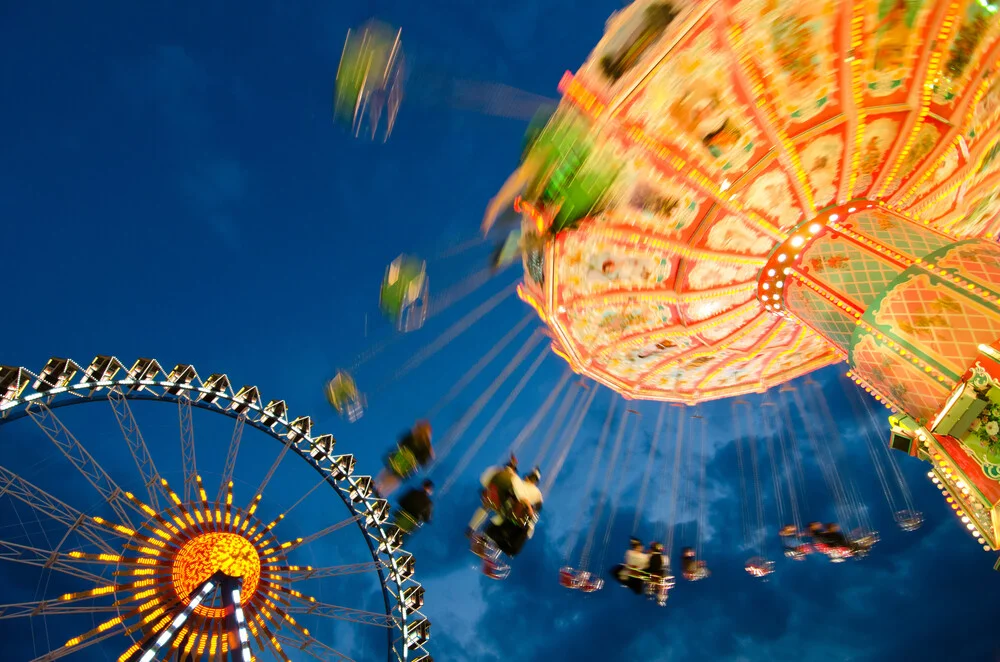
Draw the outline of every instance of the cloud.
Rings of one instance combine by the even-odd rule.
[[[175,173],[179,194],[195,220],[213,232],[231,249],[239,248],[239,214],[248,192],[250,175],[244,164],[232,155],[218,136],[225,119],[215,115],[212,97],[220,94],[239,95],[238,83],[217,80],[200,60],[181,45],[158,45],[143,57],[119,64],[113,73],[114,83],[137,112],[148,116],[152,127],[162,133],[163,153],[157,155],[163,167]]]
[[[230,248],[236,248],[239,244],[240,233],[238,224],[234,217],[242,205],[248,189],[248,174],[246,168],[237,160],[221,157],[196,164],[182,176],[181,186],[185,199],[196,215],[204,220],[210,229],[217,233]]]

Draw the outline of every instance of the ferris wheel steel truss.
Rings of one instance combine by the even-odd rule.
[[[194,406],[236,419],[216,504],[222,501],[226,486],[232,479],[244,426],[248,424],[283,444],[278,461],[290,450],[310,464],[339,495],[352,516],[289,545],[296,548],[353,523],[360,527],[373,561],[322,568],[302,568],[288,574],[298,580],[377,571],[386,608],[383,614],[319,603],[296,605],[289,612],[327,617],[386,628],[390,661],[433,662],[424,647],[429,638],[430,621],[420,612],[425,589],[413,579],[415,557],[401,548],[401,531],[389,521],[391,509],[387,500],[375,497],[372,477],[354,474],[355,460],[351,454],[334,454],[335,440],[331,434],[313,435],[311,417],[290,418],[285,401],[273,400],[264,405],[257,387],[248,385],[234,391],[226,374],[216,373],[203,380],[192,365],[179,364],[168,374],[155,359],[140,358],[129,369],[113,356],[98,356],[85,368],[70,359],[52,358],[38,375],[23,367],[0,366],[0,425],[29,416],[108,503],[122,523],[134,529],[133,517],[140,512],[125,494],[52,411],[60,407],[105,399],[109,400],[144,485],[149,504],[158,512],[160,500],[176,499],[158,473],[129,405],[130,400],[177,402],[180,428],[184,503],[192,500],[199,489],[192,417]],[[73,532],[110,555],[117,552],[107,541],[107,533],[89,517],[0,466],[0,496],[8,494],[69,528],[60,544]],[[65,561],[64,555],[0,540],[0,560],[51,569],[99,583],[107,580]],[[0,620],[30,615],[114,611],[117,607],[81,607],[68,604],[28,603],[2,606]],[[350,660],[317,640],[304,641],[281,629],[276,639],[319,660]],[[278,466],[276,461],[257,492],[258,496]],[[87,643],[96,643],[109,637],[103,633]],[[38,659],[57,659],[50,654]]]

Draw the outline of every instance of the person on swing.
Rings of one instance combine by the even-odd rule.
[[[681,562],[681,566],[683,577],[690,581],[695,581],[706,578],[710,575],[706,562],[698,559],[695,550],[691,547],[686,547],[682,549]]]
[[[422,486],[408,492],[399,500],[395,518],[396,524],[404,534],[408,534],[424,524],[430,522],[433,514],[433,502],[431,498],[434,490],[434,483],[428,479],[423,481]]]
[[[517,471],[518,465],[516,456],[512,455],[505,465],[490,467],[482,475],[480,481],[482,486],[481,495],[482,504],[474,513],[466,529],[466,536],[471,537],[479,530],[491,512],[496,512],[515,498],[514,488],[515,480],[520,481]]]
[[[643,591],[643,576],[647,570],[649,564],[650,556],[643,548],[642,541],[632,536],[629,542],[629,548],[625,551],[624,563],[617,565],[612,569],[612,573],[619,582],[632,590],[635,594],[641,595]]]
[[[386,465],[376,478],[375,483],[376,491],[381,498],[386,498],[398,489],[402,482],[428,464],[434,459],[434,450],[432,444],[432,430],[429,421],[422,420],[416,422],[412,429],[400,439],[395,450],[389,454],[386,460]]]

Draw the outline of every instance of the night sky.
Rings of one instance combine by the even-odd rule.
[[[387,263],[402,251],[427,257],[433,292],[470,289],[488,262],[490,242],[465,248],[476,235],[484,206],[516,163],[526,122],[457,108],[449,93],[456,80],[505,85],[554,99],[559,78],[582,63],[618,2],[432,0],[428,2],[205,2],[0,3],[0,208],[5,286],[0,363],[40,369],[51,355],[87,362],[96,354],[194,364],[203,377],[218,371],[288,402],[292,416],[308,415],[358,459],[358,473],[374,474],[397,434],[433,409],[436,438],[440,441],[541,325],[534,318],[453,400],[441,401],[458,379],[530,311],[508,291],[519,275],[515,267],[500,273],[411,334],[398,338],[378,313],[378,285]],[[798,563],[779,557],[777,505],[765,446],[770,426],[737,418],[759,448],[767,551],[779,569],[765,584],[746,575],[742,564],[756,552],[744,545],[733,403],[725,401],[685,411],[684,449],[697,449],[681,473],[673,552],[697,539],[699,424],[706,422],[703,552],[714,574],[703,583],[680,582],[663,609],[612,584],[592,596],[561,589],[556,580],[568,540],[587,520],[600,491],[583,489],[613,394],[601,387],[546,503],[543,522],[504,583],[481,576],[462,532],[477,502],[477,476],[498,459],[559,381],[566,364],[549,355],[465,468],[457,466],[505,397],[538,355],[540,344],[500,388],[431,477],[455,483],[438,504],[435,520],[406,546],[416,555],[433,627],[429,649],[437,660],[998,660],[995,558],[969,537],[915,459],[896,457],[927,522],[914,534],[898,531],[870,459],[867,441],[886,443],[885,409],[876,410],[878,430],[850,404],[843,366],[820,371],[814,388],[821,389],[833,415],[791,408],[794,441],[801,449],[806,491],[798,496],[803,519],[834,519],[833,501],[808,436],[844,451],[835,463],[843,480],[855,483],[881,541],[865,561],[834,565],[814,557]],[[345,32],[374,14],[402,29],[412,69],[407,99],[388,145],[357,141],[330,120],[331,91]],[[88,486],[59,465],[54,449],[28,419],[0,427],[3,464],[90,513],[102,510]],[[631,455],[623,449],[612,484],[622,492],[601,573],[619,560],[632,527],[660,404],[631,403],[643,416]],[[86,405],[59,413],[123,487],[141,490],[107,405]],[[679,409],[668,408],[636,534],[647,541],[666,527]],[[86,616],[0,622],[4,660],[26,660],[92,626]],[[180,485],[176,409],[164,404],[139,404],[135,411],[163,476]],[[355,372],[371,408],[357,425],[336,418],[322,396],[325,379],[372,353]],[[316,631],[356,660],[385,659],[385,636],[365,626],[327,624]],[[250,430],[238,465],[237,498],[246,501],[277,453],[273,440]],[[222,417],[198,413],[199,466],[207,481],[218,475],[232,423]],[[347,516],[340,500],[318,489],[288,519],[285,538]],[[0,498],[0,537],[44,548],[53,530]],[[378,610],[380,598],[372,576],[335,579],[321,589],[327,602]],[[339,532],[310,551],[316,565],[363,562],[367,551],[356,530]],[[288,459],[264,499],[288,508],[314,484],[315,476]],[[503,302],[412,370],[408,363],[480,304],[507,290]],[[40,576],[2,566],[4,603],[35,600]],[[537,455],[555,409],[519,453],[526,464]],[[95,647],[73,659],[116,659],[124,646]],[[607,447],[612,447],[624,405],[618,400]],[[607,521],[597,525],[596,561]],[[789,396],[771,392],[770,400],[788,406]],[[45,597],[63,591],[54,579]]]

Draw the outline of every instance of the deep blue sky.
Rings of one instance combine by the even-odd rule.
[[[244,3],[208,1],[196,3],[0,3],[0,213],[5,281],[0,363],[40,368],[52,354],[87,361],[96,353],[194,363],[205,376],[218,370],[288,402],[294,415],[310,414],[359,458],[358,472],[374,473],[396,434],[431,408],[468,367],[528,312],[513,296],[423,366],[393,382],[397,368],[475,305],[515,280],[511,269],[360,368],[357,373],[372,409],[354,426],[331,417],[320,390],[333,371],[390,333],[377,317],[377,287],[386,263],[404,250],[430,257],[474,236],[485,204],[517,160],[525,123],[432,104],[406,103],[388,145],[357,142],[330,121],[331,88],[345,32],[373,14],[400,26],[415,70],[410,86],[445,77],[509,84],[531,93],[552,96],[562,72],[582,63],[618,2],[573,3],[568,0]],[[611,395],[602,389],[549,500],[543,524],[505,583],[491,582],[477,573],[461,532],[476,502],[475,482],[482,468],[496,460],[563,373],[561,362],[549,357],[439,507],[435,522],[411,542],[434,630],[430,649],[438,660],[997,660],[994,559],[969,539],[915,460],[901,463],[927,522],[918,533],[896,531],[861,436],[869,427],[854,425],[834,368],[819,375],[849,454],[841,463],[859,486],[883,540],[867,561],[836,566],[813,559],[798,565],[778,558],[778,571],[766,585],[744,574],[737,466],[729,403],[709,405],[709,532],[704,548],[714,574],[707,582],[680,585],[662,610],[612,586],[590,597],[565,591],[555,584],[565,541],[587,496],[581,492]],[[0,428],[6,464],[52,482],[36,465],[52,454],[30,421]],[[631,529],[649,437],[643,433],[629,467],[606,565],[615,562]],[[164,475],[176,477],[175,412],[137,407]],[[133,479],[111,444],[120,444],[110,413],[67,413],[89,436],[124,485]],[[485,245],[430,264],[432,286],[439,292],[483,268],[490,248]],[[433,421],[440,439],[517,349],[514,344]],[[648,539],[665,510],[651,498],[670,476],[662,457],[673,458],[673,430],[664,435],[639,534]],[[804,452],[810,518],[831,519],[831,496],[808,447]],[[361,628],[341,628],[335,645],[358,660],[383,659],[373,634]],[[524,369],[525,362],[471,427],[435,476],[442,482]],[[317,550],[318,565],[364,561],[362,543],[348,534]],[[371,581],[346,579],[326,600],[357,607],[376,607]],[[314,527],[313,518],[344,516],[342,505],[318,496],[307,503],[289,529]],[[246,451],[239,483],[250,490],[274,456]],[[272,486],[275,502],[291,505],[307,479],[291,470]],[[200,438],[227,439],[232,426],[207,414],[196,419]],[[31,657],[24,631],[3,620],[0,631],[25,644],[7,660]],[[770,553],[776,556],[774,505],[764,472]],[[55,639],[77,633],[73,627],[49,621]],[[644,429],[651,432],[658,406],[645,404]],[[33,581],[7,584],[17,595],[35,590]],[[691,524],[676,533],[675,550],[693,535]],[[0,531],[19,526],[8,506]],[[542,441],[539,434],[525,446],[530,459]]]

